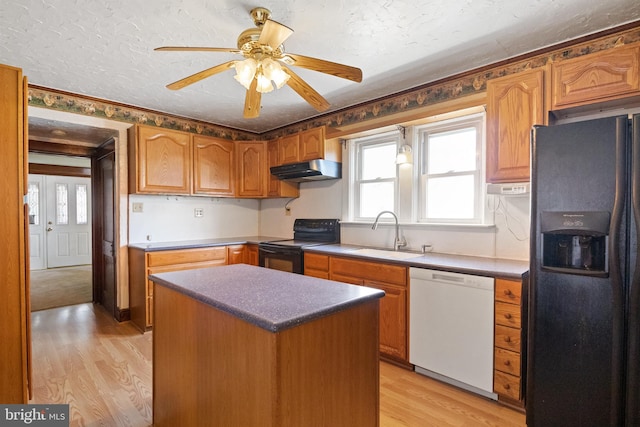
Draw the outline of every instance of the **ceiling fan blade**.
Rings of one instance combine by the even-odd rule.
[[[260,45],[267,45],[276,50],[287,38],[293,34],[293,30],[284,25],[272,20],[266,20],[266,21],[262,28],[258,42]]]
[[[316,58],[295,54],[287,53],[280,58],[276,58],[288,65],[292,65],[332,75],[357,82],[362,82],[362,73],[361,69]]]
[[[237,53],[241,53],[240,49],[234,48],[227,48],[205,47],[190,47],[168,46],[160,47],[154,49],[154,51],[203,51],[220,52]]]
[[[249,88],[246,93],[244,110],[243,114],[244,118],[255,118],[259,116],[261,99],[261,93],[256,90],[257,86],[257,79],[254,78]]]
[[[236,61],[229,61],[199,72],[177,81],[165,86],[172,90],[178,90],[211,76],[224,71],[233,67]]]
[[[328,109],[330,106],[329,102],[310,86],[301,78],[291,70],[283,67],[285,71],[290,77],[286,83],[312,106],[318,111],[322,112]]]

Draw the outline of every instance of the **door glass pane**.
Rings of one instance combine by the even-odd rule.
[[[39,203],[40,192],[39,183],[35,182],[28,182],[28,201],[27,201],[29,208],[29,224],[34,225],[40,225],[40,217],[39,212],[40,208]]]
[[[69,220],[68,215],[68,185],[64,184],[56,183],[56,224],[61,225],[67,225]]]
[[[76,219],[78,225],[83,225],[88,223],[88,211],[87,188],[87,184],[76,184]]]

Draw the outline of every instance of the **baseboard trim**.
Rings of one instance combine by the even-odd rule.
[[[118,308],[116,308],[116,320],[120,322],[123,322],[131,320],[130,312],[129,308],[122,309]]]

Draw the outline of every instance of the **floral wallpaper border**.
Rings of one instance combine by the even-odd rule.
[[[453,76],[433,84],[428,84],[412,90],[350,108],[259,135],[214,124],[178,117],[103,100],[65,92],[60,92],[37,86],[29,86],[28,102],[30,106],[42,107],[85,115],[99,117],[131,123],[138,123],[232,140],[272,139],[318,126],[338,127],[361,122],[408,111],[425,106],[485,91],[487,80],[545,66],[549,63],[580,56],[640,41],[640,26],[628,30],[552,51],[488,69],[484,66],[482,71],[467,73],[462,76]]]

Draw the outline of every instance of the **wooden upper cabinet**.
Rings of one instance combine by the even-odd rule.
[[[279,153],[278,154],[279,158],[278,160],[280,165],[284,164],[295,163],[300,161],[300,147],[299,143],[300,139],[299,134],[289,135],[290,136],[283,137],[278,140]]]
[[[129,138],[130,153],[129,157],[130,165],[130,193],[191,194],[191,139],[188,133],[140,125],[137,125],[130,129]]]
[[[265,197],[267,193],[267,149],[266,142],[262,141],[241,141],[236,143],[237,156],[236,157],[237,188],[236,197],[256,197],[258,198]]]
[[[280,160],[281,148],[281,139],[268,141],[267,146],[267,161],[268,163],[267,168],[268,180],[267,197],[299,197],[299,187],[297,183],[282,181],[274,176],[270,172],[270,168],[281,164]]]
[[[622,46],[600,52],[558,62],[551,65],[552,83],[553,92],[551,110],[582,106],[598,102],[610,101],[630,96],[640,95],[640,44]]]
[[[235,180],[235,161],[234,152],[235,145],[233,141],[210,137],[200,136],[193,136],[193,163],[194,194],[202,194],[224,196],[234,196]]]
[[[300,161],[319,159],[323,159],[341,162],[341,153],[339,141],[335,140],[325,141],[325,127],[318,127],[299,132],[300,142]]]
[[[544,103],[544,71],[537,69],[495,79],[487,81],[487,182],[519,182],[530,181],[530,138],[532,126],[545,124]]]

